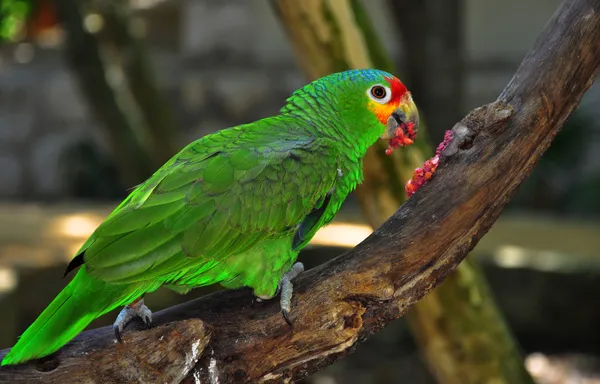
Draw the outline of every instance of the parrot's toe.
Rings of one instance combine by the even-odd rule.
[[[122,309],[117,318],[113,324],[113,328],[115,335],[115,337],[119,343],[123,342],[121,335],[126,325],[132,320],[138,316],[145,324],[149,329],[152,325],[152,312],[144,303],[143,297],[126,306]]]
[[[289,315],[291,308],[291,302],[293,291],[293,287],[292,280],[304,271],[304,265],[300,262],[296,262],[292,267],[282,278],[279,284],[280,292],[280,303],[281,311],[285,321],[288,325],[292,326],[292,323],[289,317]]]

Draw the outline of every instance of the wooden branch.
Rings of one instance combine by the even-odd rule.
[[[186,327],[184,319],[203,319],[213,333],[201,357],[183,382],[198,381],[215,383],[276,382],[296,380],[316,371],[352,351],[357,344],[400,316],[446,277],[489,229],[519,185],[530,172],[594,79],[600,66],[600,0],[565,0],[556,12],[498,100],[473,111],[454,127],[455,139],[443,154],[436,177],[416,194],[373,234],[353,250],[303,274],[295,283],[292,317],[294,327],[290,329],[281,317],[276,300],[250,307],[251,297],[249,290],[223,291],[156,313],[156,325],[168,323],[173,335]],[[85,332],[45,362],[53,368],[41,373],[35,362],[15,367],[3,367],[0,371],[0,381],[57,383],[72,375],[86,376],[88,382],[109,382],[88,366],[94,354],[112,353],[120,358],[105,359],[106,370],[118,371],[122,363],[120,349],[134,346],[113,345],[109,327]],[[147,357],[138,361],[138,372],[145,374],[148,358],[156,353],[167,356],[180,348],[178,343],[159,344],[161,327],[142,333],[126,333],[131,343],[146,341]],[[198,341],[207,335],[200,330],[194,337]],[[144,381],[134,375],[127,379],[132,382]]]
[[[108,327],[92,331],[93,337],[84,334],[69,343],[67,348],[62,350],[58,359],[51,356],[30,364],[16,367],[3,368],[0,372],[0,383],[9,383],[25,382],[64,383],[177,383],[182,381],[194,366],[210,340],[211,332],[200,319],[188,319],[152,328],[144,332],[129,332],[124,335],[124,344],[116,343],[112,330]]]

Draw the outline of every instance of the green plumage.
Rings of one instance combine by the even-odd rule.
[[[214,133],[189,144],[129,195],[96,230],[78,252],[79,261],[84,261],[75,277],[21,337],[1,365],[18,363],[53,353],[80,332],[94,319],[164,285],[180,292],[196,287],[218,283],[228,288],[251,287],[257,296],[271,296],[275,294],[278,282],[295,261],[298,253],[310,240],[319,228],[331,221],[346,197],[362,179],[362,159],[367,149],[384,131],[385,127],[369,107],[368,87],[393,75],[375,70],[341,72],[321,79],[295,92],[279,115]]]

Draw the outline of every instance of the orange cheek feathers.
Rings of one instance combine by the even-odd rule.
[[[391,103],[384,104],[384,105],[371,101],[369,106],[380,122],[385,125],[391,115],[398,106],[398,104],[395,105]]]

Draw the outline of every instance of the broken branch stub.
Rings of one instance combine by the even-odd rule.
[[[57,353],[37,361],[15,366],[5,366],[0,369],[0,383],[7,383],[130,383],[178,383],[184,379],[197,362],[211,337],[211,332],[200,319],[189,319],[158,326],[144,332],[128,330],[123,336],[123,343],[117,343],[111,326],[84,333],[77,337]]]

